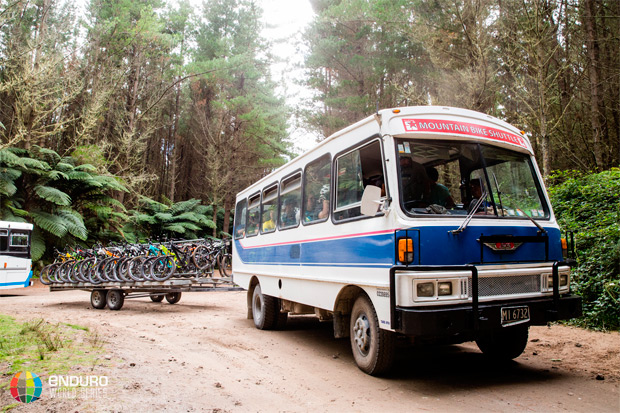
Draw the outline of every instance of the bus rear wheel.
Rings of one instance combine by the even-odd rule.
[[[274,329],[278,321],[278,315],[277,298],[263,294],[259,283],[253,289],[251,305],[252,315],[256,328],[263,330],[267,330]]]
[[[393,332],[381,329],[379,325],[377,316],[373,306],[369,298],[365,295],[361,295],[354,303],[351,315],[350,330],[350,339],[353,355],[356,363],[361,370],[370,375],[377,376],[389,370],[394,360],[395,344],[395,335]]]

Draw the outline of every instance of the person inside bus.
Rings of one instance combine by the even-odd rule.
[[[483,195],[483,184],[481,178],[472,178],[469,184],[471,196],[472,198],[469,203],[467,207],[468,213],[472,210],[478,201]],[[492,208],[492,205],[485,199],[478,208],[475,214],[485,213],[487,210],[487,208]]]
[[[315,195],[311,193],[307,195],[306,206],[304,212],[304,222],[311,222],[323,219],[327,217],[329,212],[329,185],[325,184],[321,189],[318,200]]]
[[[262,227],[263,232],[271,232],[276,229],[275,228],[276,224],[274,216],[275,216],[275,212],[273,208],[270,208],[268,212],[269,219],[264,222],[263,225],[263,229]]]
[[[429,178],[430,186],[428,195],[427,199],[429,204],[434,204],[442,206],[449,209],[454,208],[455,204],[453,199],[448,188],[443,185],[438,183],[439,174],[436,168],[432,167],[427,167],[425,170],[426,174]]]
[[[299,211],[297,207],[296,199],[292,198],[286,198],[283,203],[283,207],[281,213],[281,226],[284,227],[296,226],[298,222],[298,215]]]
[[[424,202],[423,199],[428,193],[429,189],[429,181],[425,169],[421,164],[414,162],[412,158],[407,156],[400,156],[400,162],[401,176],[403,192],[403,202],[409,207],[415,207],[426,206],[428,202]]]

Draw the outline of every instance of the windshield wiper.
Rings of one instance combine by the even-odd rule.
[[[518,211],[519,211],[533,223],[540,231],[541,232],[546,234],[547,232],[547,230],[545,229],[531,217],[519,208],[514,208]]]
[[[459,228],[455,230],[449,231],[450,232],[455,235],[460,233],[464,231],[468,225],[472,218],[484,201],[487,195],[487,191],[484,191],[481,196],[476,202],[473,207],[469,212],[466,218]]]

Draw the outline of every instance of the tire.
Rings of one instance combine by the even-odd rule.
[[[200,271],[204,271],[211,267],[210,250],[204,245],[199,245],[193,250],[191,258],[192,258],[192,262],[196,268]]]
[[[41,269],[39,276],[41,283],[45,285],[49,285],[53,283],[54,279],[53,274],[55,270],[58,266],[59,265],[54,263],[46,266]]]
[[[219,261],[219,271],[221,276],[224,277],[230,277],[232,273],[232,256],[228,254],[224,254]]]
[[[139,256],[137,257],[131,258],[128,264],[128,276],[134,281],[140,282],[147,280],[144,276],[144,264],[147,258],[143,256]]]
[[[165,295],[166,301],[170,304],[175,304],[179,302],[181,298],[182,293],[180,292],[170,292],[172,293],[168,293]]]
[[[111,310],[117,311],[121,309],[124,303],[124,295],[122,290],[118,289],[113,289],[108,291],[106,299],[107,306]]]
[[[102,269],[102,265],[103,267],[105,263],[105,259],[101,260],[97,260],[93,266],[92,266],[88,276],[89,281],[93,284],[100,284],[104,281],[101,275]]]
[[[124,258],[120,258],[118,263],[116,267],[116,275],[121,281],[122,282],[132,282],[133,280],[129,275],[128,271],[129,269],[129,264],[132,258],[128,257],[122,257]]]
[[[107,291],[102,289],[96,289],[91,292],[91,296],[90,299],[92,307],[96,309],[102,309],[106,307],[107,303]]]
[[[176,267],[174,260],[171,256],[161,256],[153,259],[149,264],[150,274],[153,280],[158,281],[165,281],[172,277],[175,271]]]
[[[263,330],[270,330],[275,328],[277,324],[279,311],[277,304],[277,299],[274,297],[262,294],[260,284],[257,284],[252,293],[251,307],[254,323],[257,328]]]
[[[69,261],[64,261],[57,269],[54,274],[55,278],[58,283],[69,283],[68,272],[72,270],[71,269],[74,262],[74,260],[67,260]]]
[[[517,325],[517,326],[498,328],[490,331],[482,332],[476,339],[476,344],[484,355],[496,361],[509,361],[516,358],[521,355],[527,346],[529,331],[529,325]]]
[[[353,355],[356,363],[361,370],[370,375],[376,376],[386,372],[391,368],[394,358],[396,338],[395,340],[395,333],[380,328],[377,316],[371,301],[366,295],[361,295],[356,300],[353,306],[350,324],[350,339]]]
[[[80,272],[80,278],[81,278],[83,282],[90,282],[89,277],[89,275],[97,261],[96,258],[89,258],[85,260],[84,260],[80,266],[79,270]]]
[[[150,297],[151,301],[156,302],[162,302],[165,296],[164,294],[160,294],[156,295],[150,295]]]

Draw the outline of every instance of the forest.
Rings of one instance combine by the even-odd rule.
[[[474,109],[500,118],[524,130],[533,143],[540,169],[551,187],[560,220],[577,231],[589,231],[568,206],[583,185],[590,187],[589,201],[601,199],[600,219],[591,224],[607,227],[604,279],[593,288],[608,295],[617,307],[620,251],[618,190],[620,149],[620,1],[609,0],[310,0],[315,14],[297,47],[304,55],[304,78],[298,84],[313,91],[312,97],[293,106],[276,92],[278,84],[272,73],[274,44],[265,38],[260,0],[204,0],[200,3],[183,0],[90,0],[82,9],[71,2],[47,0],[0,0],[0,219],[34,222],[33,257],[50,260],[53,246],[164,236],[190,237],[228,234],[235,193],[296,155],[288,132],[293,124],[301,124],[310,140],[320,139],[382,108],[411,105],[444,105]],[[578,247],[589,248],[600,244],[578,234]]]

